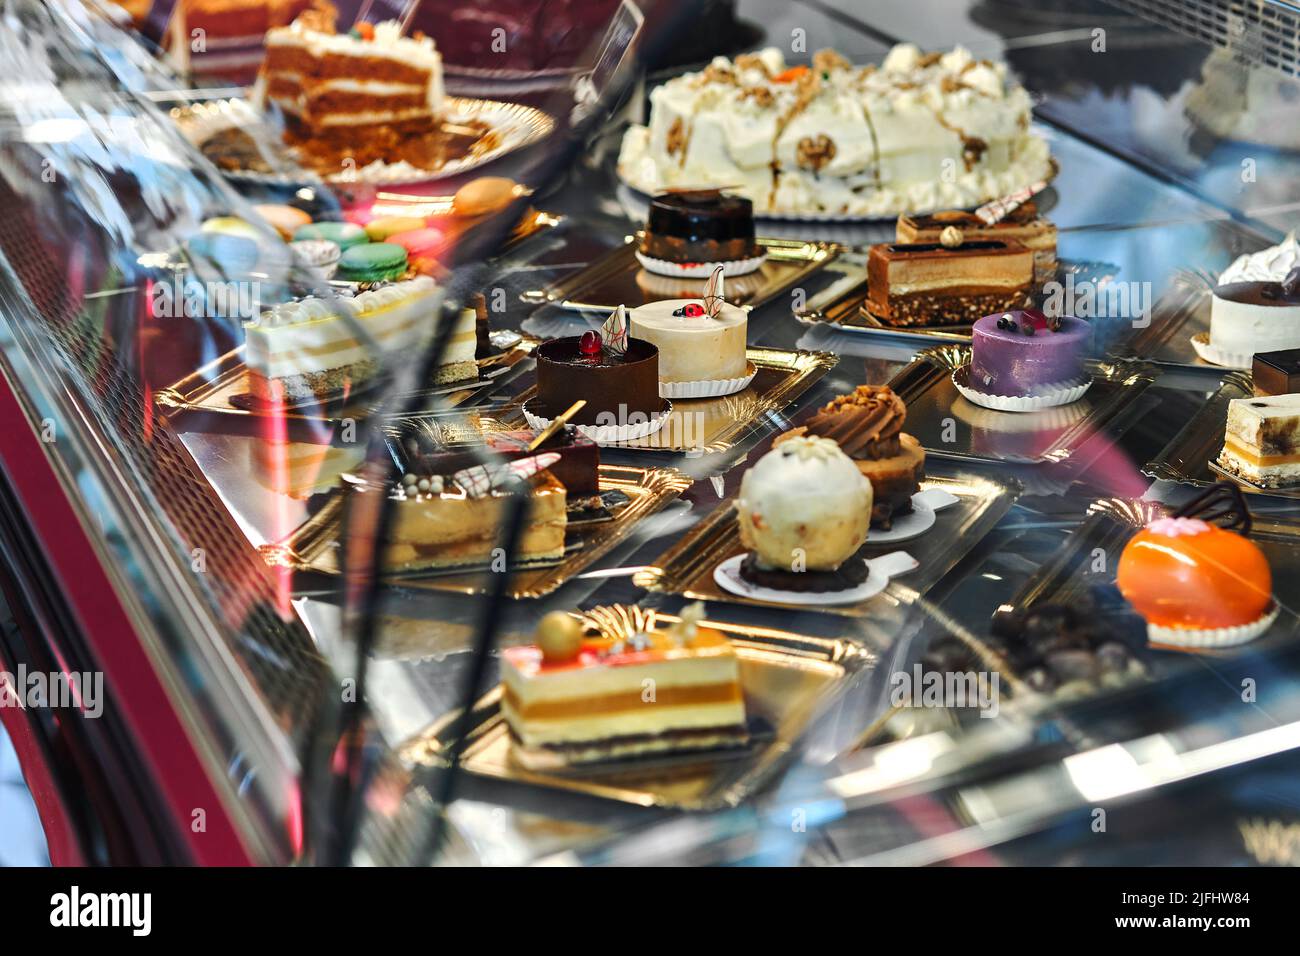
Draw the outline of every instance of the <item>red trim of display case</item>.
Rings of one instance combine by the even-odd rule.
[[[17,426],[0,429],[0,467],[23,507],[34,538],[42,544],[44,559],[54,574],[68,608],[93,652],[103,673],[106,695],[125,723],[138,753],[170,814],[171,827],[187,849],[192,863],[203,865],[245,865],[255,862],[224,806],[224,800],[188,733],[147,653],[71,502],[59,490],[63,487],[36,434],[24,424],[29,419],[7,379],[0,378],[0,418]],[[83,855],[65,844],[72,832],[50,778],[50,768],[36,768],[42,762],[27,720],[7,721],[26,776],[37,783],[31,790],[47,833],[53,859],[56,849],[61,862],[77,862]],[[196,809],[204,809],[206,832],[193,833],[190,823]]]

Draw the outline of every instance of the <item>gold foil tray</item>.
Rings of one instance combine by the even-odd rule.
[[[728,396],[700,399],[673,399],[673,409],[663,427],[645,438],[615,446],[621,448],[671,452],[716,453],[734,446],[761,424],[767,415],[778,413],[834,368],[840,359],[834,353],[779,349],[749,346],[746,357],[757,367],[757,375],[746,389]],[[531,386],[514,401],[494,412],[506,428],[527,427],[521,406],[536,394],[536,388]]]
[[[246,403],[240,399],[250,393],[249,372],[244,360],[244,346],[241,345],[208,363],[174,384],[158,392],[154,398],[160,406],[175,413],[189,414],[200,413],[250,417],[272,416],[292,421],[336,421],[346,418],[364,418],[374,409],[380,396],[371,391],[365,391],[351,398],[313,405],[289,406],[282,410]],[[529,358],[539,340],[525,334],[516,346],[478,361],[479,379],[433,386],[416,391],[416,395],[440,398],[440,403],[455,406],[466,402],[500,384],[524,359]]]
[[[600,559],[627,537],[639,521],[655,513],[689,487],[693,480],[673,468],[642,468],[600,464],[600,489],[623,491],[631,500],[615,511],[612,520],[580,524],[566,533],[566,555],[549,566],[517,569],[512,578],[510,596],[516,598],[537,598],[552,592]],[[341,491],[282,543],[259,548],[268,564],[300,571],[339,575],[339,542],[345,502]],[[487,593],[486,571],[473,570],[462,573],[432,573],[426,577],[408,573],[392,576],[389,581],[410,588],[471,595]]]
[[[714,580],[714,569],[724,561],[747,550],[741,542],[733,504],[725,502],[682,537],[652,565],[636,573],[634,583],[649,590],[682,595],[688,598],[826,613],[855,617],[870,615],[874,607],[889,595],[910,591],[921,596],[933,586],[1006,514],[1022,490],[1014,480],[1001,480],[988,476],[959,473],[950,477],[932,476],[921,482],[921,489],[940,489],[958,497],[959,502],[936,513],[936,525],[919,537],[898,543],[883,543],[873,548],[868,537],[869,557],[897,550],[905,551],[916,559],[920,567],[893,580],[880,595],[858,604],[835,606],[758,601],[723,590]]]
[[[494,688],[475,705],[469,744],[462,761],[463,769],[478,776],[557,789],[644,806],[693,811],[715,810],[738,805],[753,794],[781,769],[810,725],[849,689],[855,676],[868,673],[877,661],[871,652],[852,642],[807,637],[776,630],[706,621],[705,625],[725,633],[732,641],[740,661],[741,679],[753,739],[747,747],[703,753],[626,759],[554,772],[528,770],[512,762],[508,727],[499,710],[500,687]],[[444,766],[445,736],[455,719],[451,713],[400,748],[403,759],[417,766]],[[665,624],[679,620],[671,615],[657,615]]]
[[[1155,367],[1131,360],[1087,363],[1094,382],[1083,398],[1068,405],[1027,413],[1004,412],[977,406],[960,395],[952,381],[952,371],[970,362],[970,346],[951,344],[922,350],[889,384],[908,406],[907,429],[931,455],[958,460],[1035,464],[1058,463],[1069,459],[1085,442],[1107,433],[1107,427],[1155,380]]]
[[[630,309],[650,302],[678,298],[695,298],[702,295],[706,279],[681,279],[652,274],[642,268],[635,255],[642,234],[638,233],[579,272],[551,286],[521,293],[521,301],[537,305],[552,305],[571,310],[609,312],[622,303]],[[725,280],[726,298],[732,304],[749,308],[761,306],[808,279],[839,255],[842,247],[835,244],[760,237],[756,241],[767,249],[767,259],[759,269],[748,275],[729,277]]]

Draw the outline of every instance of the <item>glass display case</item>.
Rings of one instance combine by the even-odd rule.
[[[410,864],[1294,864],[1300,707],[1293,609],[1300,559],[1295,487],[1234,471],[1224,429],[1272,373],[1290,394],[1286,357],[1261,372],[1251,356],[1300,348],[1258,325],[1243,366],[1210,329],[1221,303],[1282,314],[1300,293],[1292,230],[1300,221],[1298,9],[1289,3],[761,0],[638,3],[111,4],[0,2],[0,394],[11,427],[0,429],[0,576],[12,625],[0,637],[0,669],[76,685],[70,697],[1,714],[34,790],[54,862]],[[1018,395],[979,391],[976,363],[1037,347],[1072,371]],[[1277,291],[1228,298],[1230,263],[1267,248],[1288,270],[1237,276]],[[1285,470],[1289,453],[1238,448],[1244,461]],[[980,208],[1011,194],[1004,208],[926,223],[923,213]],[[1072,321],[1088,331],[1087,359],[1064,354]],[[1026,273],[998,287],[996,248]],[[754,234],[726,199],[737,190],[752,202]]]

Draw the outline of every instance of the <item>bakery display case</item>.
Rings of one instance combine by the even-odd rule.
[[[54,863],[442,864],[1292,864],[1300,701],[1294,592],[1300,568],[1296,434],[1300,412],[1300,145],[1286,139],[1297,105],[1296,8],[1287,2],[836,2],[259,3],[195,0],[147,5],[16,0],[0,25],[0,393],[12,427],[0,431],[0,581],[11,624],[0,636],[0,670],[83,678],[102,692],[0,713],[31,781]]]

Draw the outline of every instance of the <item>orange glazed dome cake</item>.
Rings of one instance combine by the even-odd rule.
[[[1276,615],[1270,567],[1259,547],[1244,536],[1194,517],[1170,517],[1152,521],[1129,541],[1121,556],[1117,576],[1118,589],[1148,624],[1150,638],[1158,643],[1192,646],[1225,646],[1250,640],[1266,629]]]

